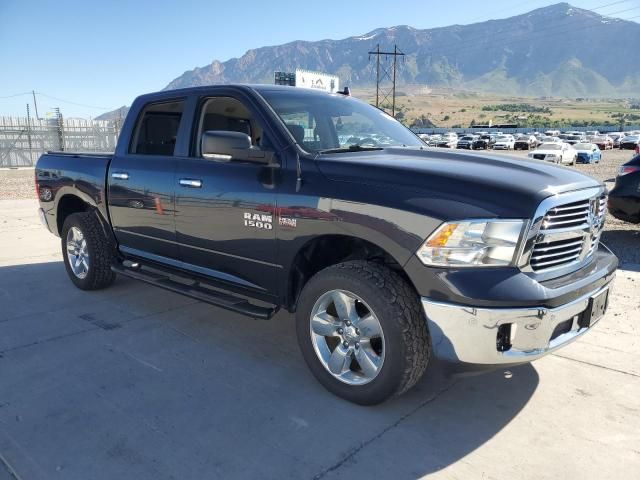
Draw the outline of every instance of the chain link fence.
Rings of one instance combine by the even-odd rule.
[[[111,152],[115,149],[120,127],[119,122],[79,119],[64,119],[60,116],[46,119],[38,119],[23,117],[0,117],[0,168],[15,167],[28,167],[33,166],[41,154],[47,151]]]

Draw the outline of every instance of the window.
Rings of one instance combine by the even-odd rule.
[[[215,97],[206,100],[202,108],[200,115],[196,146],[198,155],[199,153],[202,133],[206,131],[231,131],[245,133],[250,137],[253,146],[265,146],[266,141],[262,127],[251,113],[241,101],[231,97]]]
[[[316,152],[335,149],[347,149],[358,146],[379,148],[391,146],[419,147],[425,145],[412,132],[391,117],[372,106],[348,96],[328,94],[292,88],[288,89],[271,90],[265,89],[260,92],[286,126],[298,144],[308,152]]]
[[[145,107],[136,127],[132,145],[131,143],[130,153],[149,155],[162,155],[173,156],[179,127],[183,111],[184,101],[175,101],[151,104]]]

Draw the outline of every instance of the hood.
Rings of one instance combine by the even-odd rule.
[[[457,152],[400,148],[388,148],[377,151],[319,155],[315,160],[319,170],[330,180],[378,186],[383,188],[371,193],[374,199],[371,203],[394,204],[410,205],[440,218],[480,218],[484,217],[519,218],[530,218],[541,201],[554,194],[600,185],[596,180],[571,169],[538,162],[493,155],[480,155]]]

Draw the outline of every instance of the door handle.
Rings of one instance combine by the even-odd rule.
[[[202,184],[202,180],[196,179],[183,178],[179,180],[179,184],[184,187],[193,188],[201,188]]]
[[[120,180],[128,180],[129,178],[129,174],[126,172],[113,172],[111,176],[112,176],[112,178]]]

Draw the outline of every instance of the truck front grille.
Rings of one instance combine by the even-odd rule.
[[[549,208],[542,218],[529,259],[529,264],[532,271],[539,272],[572,265],[587,259],[597,250],[600,237],[603,228],[606,209],[606,195],[601,194],[596,196],[562,204]]]

